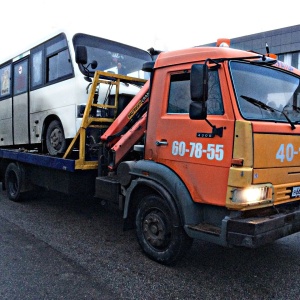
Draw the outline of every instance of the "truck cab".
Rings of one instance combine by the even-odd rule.
[[[265,206],[269,206],[299,199],[297,192],[300,178],[297,170],[300,163],[299,148],[300,116],[299,71],[269,58],[258,57],[254,54],[228,48],[194,48],[187,51],[179,51],[170,55],[166,53],[161,55],[155,66],[151,94],[151,103],[148,116],[147,136],[145,158],[168,166],[183,180],[195,202],[246,210]],[[190,94],[199,94],[198,88],[207,80],[204,94],[199,97]],[[197,72],[197,66],[205,66],[205,72]],[[251,199],[246,199],[244,188],[251,194]],[[196,112],[200,104],[202,111]],[[200,117],[204,110],[205,117]],[[175,62],[181,60],[180,64]]]

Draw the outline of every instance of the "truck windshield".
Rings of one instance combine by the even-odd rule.
[[[283,71],[267,66],[261,66],[243,62],[231,61],[230,64],[230,68],[236,97],[241,114],[245,119],[282,122],[299,123],[300,119],[300,83],[299,78]]]

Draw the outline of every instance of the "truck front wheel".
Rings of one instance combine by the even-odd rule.
[[[145,253],[149,258],[162,264],[169,265],[174,263],[178,260],[183,257],[192,244],[192,239],[187,236],[182,226],[176,226],[173,220],[177,219],[178,216],[173,215],[178,212],[172,211],[166,201],[158,195],[153,194],[144,197],[141,201],[138,207],[136,217],[136,231],[138,242]]]

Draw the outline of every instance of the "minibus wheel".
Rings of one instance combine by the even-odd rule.
[[[46,136],[46,146],[49,154],[54,156],[65,152],[67,144],[65,139],[64,132],[61,122],[57,120],[52,120],[54,121],[51,121],[47,129]]]

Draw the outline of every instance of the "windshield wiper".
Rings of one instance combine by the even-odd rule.
[[[294,124],[286,114],[282,111],[276,109],[260,101],[250,97],[243,95],[240,96],[240,97],[254,105],[265,110],[270,110],[268,111],[274,112],[276,111],[280,113],[284,116],[291,126],[292,130],[294,130],[296,128]]]

